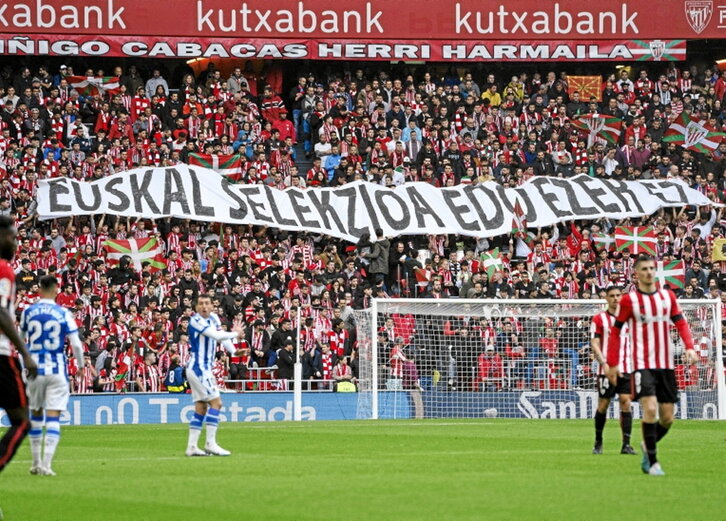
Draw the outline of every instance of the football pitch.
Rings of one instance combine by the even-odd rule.
[[[483,519],[622,520],[700,520],[725,518],[726,464],[726,430],[723,422],[679,421],[660,445],[664,477],[643,476],[639,467],[640,457],[619,455],[619,422],[610,419],[605,430],[605,455],[592,456],[593,422],[582,420],[486,420],[436,420],[222,424],[217,437],[221,445],[234,453],[229,457],[188,458],[183,456],[187,433],[185,425],[64,427],[55,462],[56,477],[30,476],[29,442],[25,441],[14,461],[0,476],[0,504],[8,521],[107,521],[317,520],[479,520]],[[634,425],[634,446],[640,442],[639,422]]]

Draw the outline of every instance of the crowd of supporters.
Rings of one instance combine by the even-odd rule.
[[[608,285],[630,286],[634,256],[594,239],[620,225],[653,225],[657,234],[656,257],[660,260],[684,259],[687,273],[680,298],[722,298],[726,279],[719,262],[712,262],[712,247],[726,230],[724,211],[717,207],[667,209],[641,219],[582,221],[503,236],[477,239],[455,236],[362,237],[356,245],[318,235],[170,219],[158,221],[100,215],[41,222],[36,217],[37,180],[61,176],[90,181],[138,166],[166,166],[188,161],[190,152],[244,155],[240,182],[265,184],[275,188],[337,186],[359,179],[392,187],[415,181],[441,186],[492,181],[515,187],[533,176],[583,174],[624,180],[679,178],[717,203],[726,199],[726,141],[710,154],[695,153],[662,141],[665,130],[683,110],[724,129],[723,97],[726,93],[726,72],[679,63],[657,63],[642,69],[623,68],[603,80],[600,101],[570,90],[566,71],[525,72],[512,76],[450,68],[440,71],[435,66],[342,68],[339,73],[301,74],[292,90],[284,89],[280,69],[271,67],[264,78],[251,67],[237,68],[226,78],[212,65],[199,75],[185,74],[178,85],[166,80],[158,68],[142,76],[135,66],[106,70],[12,66],[0,70],[0,213],[17,219],[19,248],[16,257],[18,312],[38,298],[37,282],[42,273],[56,274],[63,289],[57,301],[73,310],[82,329],[88,354],[83,368],[70,364],[74,391],[158,391],[189,355],[188,321],[196,295],[209,292],[224,323],[249,328],[234,357],[219,354],[216,366],[220,384],[239,389],[278,389],[292,376],[290,349],[299,331],[304,376],[313,388],[329,389],[334,381],[355,380],[358,369],[353,310],[367,308],[372,297],[491,298],[597,298]],[[492,329],[501,332],[518,325],[487,321],[481,324],[459,324],[442,333],[473,338],[460,362],[472,387],[515,353],[507,342],[487,342]],[[381,364],[408,387],[420,386],[411,340],[427,326],[401,320],[380,338],[386,347]],[[137,272],[126,258],[112,266],[101,243],[109,239],[154,237],[163,245],[166,270],[147,265]],[[621,118],[624,128],[617,146],[599,142],[588,148],[587,138],[572,127],[572,119],[591,112]],[[589,363],[582,343],[561,351],[555,342],[569,326],[566,322],[540,325],[536,349],[523,344],[521,356],[566,359],[579,349],[578,366]],[[68,83],[71,76],[120,77],[119,91],[83,96]],[[489,275],[479,255],[498,247],[504,268]],[[535,370],[523,365],[521,379],[531,382]],[[577,372],[569,371],[567,386],[578,386]],[[445,357],[437,356],[432,369],[441,370]],[[499,376],[488,386],[503,387]]]

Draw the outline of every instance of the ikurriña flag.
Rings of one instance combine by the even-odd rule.
[[[615,242],[617,250],[621,251],[627,248],[633,255],[646,254],[655,255],[656,235],[653,227],[621,226],[617,226],[615,233]]]
[[[70,76],[66,78],[71,88],[76,90],[81,96],[87,96],[111,94],[117,94],[120,90],[120,81],[119,77],[97,77],[75,76]]]
[[[156,238],[154,237],[143,239],[110,239],[101,243],[108,253],[107,258],[110,265],[117,265],[123,256],[128,256],[131,260],[131,264],[137,271],[141,271],[144,262],[149,262],[152,271],[162,270],[166,268],[166,264],[162,250]]]
[[[231,155],[213,154],[191,153],[189,156],[189,166],[198,166],[214,170],[226,178],[231,182],[239,182],[242,178],[242,154],[237,154]]]
[[[502,270],[504,266],[503,262],[501,258],[499,248],[496,248],[493,250],[481,253],[480,260],[481,264],[485,267],[485,270],[490,280],[494,275],[495,273]]]
[[[593,233],[590,237],[594,247],[597,250],[604,249],[612,252],[615,248],[615,239],[611,235],[603,233]]]
[[[665,132],[663,140],[665,142],[674,143],[690,150],[707,154],[714,151],[719,145],[726,135],[726,133],[719,131],[708,123],[690,115],[682,111]]]
[[[674,260],[667,263],[663,261],[657,261],[655,276],[657,282],[661,288],[667,283],[671,289],[683,289],[685,286],[685,262],[682,260]]]

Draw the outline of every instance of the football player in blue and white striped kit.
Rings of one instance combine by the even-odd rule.
[[[84,350],[73,315],[69,310],[55,303],[58,290],[56,277],[45,276],[40,279],[40,300],[23,311],[20,322],[20,329],[27,343],[27,348],[38,367],[37,376],[28,383],[29,406],[31,411],[31,428],[29,434],[32,457],[31,475],[56,475],[52,468],[52,462],[60,436],[60,424],[59,419],[61,412],[66,410],[69,398],[69,382],[66,367],[65,343],[68,338],[79,367],[83,365]],[[43,427],[45,427],[45,439],[43,445]]]
[[[218,342],[233,355],[237,352],[231,340],[244,337],[244,329],[236,328],[231,332],[222,331],[219,317],[212,311],[213,305],[209,296],[200,294],[196,303],[196,314],[191,317],[189,324],[190,357],[186,367],[186,375],[195,405],[195,414],[189,425],[189,435],[186,456],[203,456],[207,455],[228,456],[230,452],[220,447],[216,441],[216,433],[219,421],[220,408],[222,403],[216,379],[212,372]],[[206,420],[206,438],[204,451],[198,448],[198,441],[201,433],[202,425]]]

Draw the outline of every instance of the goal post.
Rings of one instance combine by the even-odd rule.
[[[591,418],[597,405],[596,378],[598,368],[590,350],[590,326],[592,317],[605,308],[605,300],[465,299],[373,299],[371,308],[355,312],[359,362],[358,418],[466,418],[489,417],[522,418]],[[680,419],[726,419],[726,387],[722,354],[721,300],[678,300],[693,332],[700,362],[694,367],[683,363],[683,346],[675,328],[671,328],[680,396],[675,416]],[[619,404],[613,399],[608,415],[619,416]],[[640,417],[639,406],[634,404],[634,417]]]

